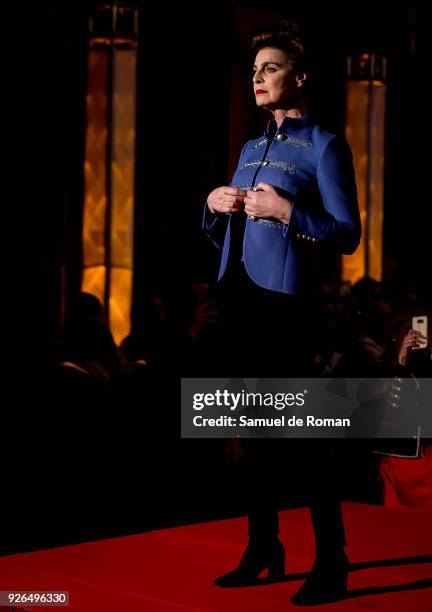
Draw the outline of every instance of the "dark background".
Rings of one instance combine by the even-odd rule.
[[[87,36],[88,18],[93,3],[68,1],[45,3],[39,7],[40,26],[24,72],[28,82],[26,103],[31,126],[27,141],[30,153],[19,178],[30,191],[19,211],[20,228],[25,224],[32,238],[20,264],[17,282],[23,314],[12,328],[12,340],[6,348],[13,376],[5,413],[12,420],[3,427],[2,466],[7,494],[0,502],[4,518],[0,546],[4,550],[42,546],[235,514],[244,510],[222,460],[220,441],[179,439],[178,376],[156,381],[151,401],[144,406],[139,393],[102,406],[51,397],[43,365],[45,341],[59,333],[63,306],[68,310],[80,288]],[[248,90],[242,100],[231,100],[231,72],[233,60],[247,69],[236,13],[253,7],[303,21],[314,53],[314,82],[310,92],[310,108],[318,120],[330,131],[343,131],[345,60],[348,53],[378,51],[388,56],[385,177],[384,280],[429,287],[428,258],[429,225],[426,221],[428,183],[421,165],[427,115],[423,92],[424,39],[420,37],[421,12],[414,2],[301,3],[301,8],[287,12],[287,2],[263,2],[208,2],[198,5],[141,2],[140,8],[138,91],[134,297],[133,323],[136,330],[146,323],[140,314],[150,294],[163,290],[173,302],[193,279],[214,280],[218,258],[200,232],[202,204],[211,189],[230,180],[230,159],[240,152],[230,150],[230,119],[233,103],[248,114],[246,138],[259,136],[261,123]],[[380,501],[373,463],[362,465],[354,460],[345,479],[345,497],[365,501]],[[153,431],[145,420],[147,407],[160,412]],[[287,491],[286,504],[302,503],[292,491]],[[32,75],[32,59],[38,67]]]

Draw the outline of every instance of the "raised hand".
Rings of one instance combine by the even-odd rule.
[[[244,199],[245,212],[252,218],[265,218],[272,217],[277,219],[284,223],[288,223],[291,214],[292,204],[289,200],[281,196],[272,185],[261,181],[255,188],[248,191],[247,195]]]
[[[207,206],[212,213],[218,212],[223,213],[235,213],[244,209],[244,199],[247,194],[246,191],[237,187],[223,186],[217,188],[210,193],[207,199]]]
[[[399,351],[398,359],[399,365],[406,366],[411,356],[412,349],[420,346],[420,340],[424,340],[425,336],[420,332],[414,329],[410,329],[403,339],[401,347]]]

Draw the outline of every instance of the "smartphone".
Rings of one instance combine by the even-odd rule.
[[[412,328],[417,331],[421,332],[425,336],[425,340],[419,340],[419,346],[411,348],[416,349],[423,349],[427,347],[428,342],[427,337],[428,339],[428,317],[425,315],[421,316],[412,316]]]

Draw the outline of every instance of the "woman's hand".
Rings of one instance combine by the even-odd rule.
[[[244,206],[244,199],[247,194],[246,191],[236,187],[224,186],[217,188],[210,193],[207,199],[207,203],[209,210],[213,213],[217,212],[224,213],[234,213],[243,210]]]
[[[406,366],[408,362],[411,355],[411,350],[415,347],[420,347],[420,340],[424,340],[425,336],[420,332],[414,329],[410,329],[403,339],[401,347],[399,351],[398,358],[398,363],[403,366]]]
[[[279,195],[273,186],[265,182],[261,182],[254,188],[258,191],[253,190],[249,190],[245,199],[244,198],[245,211],[249,216],[262,218],[271,217],[275,218],[286,224],[289,222],[292,209],[292,202]]]

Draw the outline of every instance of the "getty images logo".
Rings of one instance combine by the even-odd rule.
[[[256,388],[261,379],[247,379],[248,383],[247,386],[243,379],[231,379],[227,386],[229,387],[222,390],[218,389],[212,392],[193,394],[193,410],[200,411],[207,407],[222,407],[227,408],[232,411],[243,408],[254,407],[267,407],[282,410],[287,407],[302,407],[305,403],[305,396],[307,390],[295,393],[291,392],[261,392],[246,390],[252,387]]]

